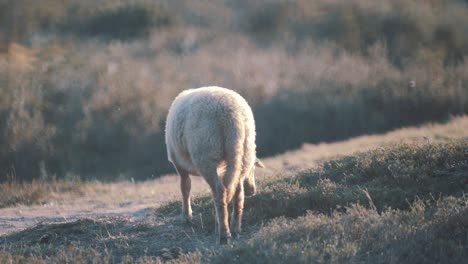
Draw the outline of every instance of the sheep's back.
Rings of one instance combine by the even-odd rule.
[[[235,92],[224,88],[216,87],[206,87],[202,88],[187,90],[179,94],[171,105],[166,123],[166,143],[168,150],[168,156],[170,161],[184,164],[187,170],[195,170],[191,157],[195,155],[204,155],[206,159],[217,160],[222,160],[225,151],[226,129],[232,129],[239,130],[239,133],[244,133],[247,144],[243,145],[248,147],[246,155],[254,159],[255,155],[255,125],[252,112],[248,104],[245,99]]]

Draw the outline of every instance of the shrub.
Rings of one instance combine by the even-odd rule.
[[[467,156],[468,142],[464,140],[458,140],[453,142],[445,144],[401,145],[385,149],[379,149],[355,155],[335,159],[325,162],[319,170],[304,171],[293,176],[279,175],[259,184],[259,193],[253,197],[247,198],[244,211],[246,226],[258,224],[280,216],[289,217],[297,217],[305,214],[308,210],[328,214],[334,211],[342,211],[349,205],[358,203],[381,212],[388,208],[407,210],[414,201],[419,200],[425,201],[448,196],[462,197],[468,190],[468,185],[464,183],[465,172],[468,167]],[[207,203],[208,197],[201,197],[194,200],[194,212],[210,215],[212,211],[212,203]],[[160,213],[176,215],[180,212],[180,202],[174,202],[156,209]],[[211,215],[204,218],[211,219]]]
[[[146,0],[119,2],[104,0],[97,10],[93,1],[48,1],[51,5],[30,4],[26,1],[0,1],[6,9],[0,8],[0,20],[6,21],[3,33],[13,24],[23,33],[6,41],[19,40],[23,46],[8,42],[0,56],[0,119],[0,141],[5,147],[0,153],[0,177],[15,173],[18,179],[38,178],[41,170],[61,177],[70,171],[88,177],[145,179],[174,171],[166,157],[163,135],[164,117],[173,98],[183,89],[211,85],[218,85],[236,90],[246,98],[254,110],[258,131],[257,143],[259,156],[268,156],[297,147],[304,142],[335,141],[367,133],[377,133],[400,127],[431,121],[445,121],[453,115],[464,114],[468,112],[468,64],[461,59],[465,51],[463,28],[467,7],[460,1],[437,1],[430,5],[423,0],[417,4],[400,1],[375,2],[366,0],[355,0],[344,3],[333,1],[262,1],[252,4],[252,11],[246,11],[246,2],[208,4],[203,1],[153,3]],[[213,9],[216,17],[225,14],[226,18],[198,18]],[[25,23],[14,23],[23,12],[26,19]],[[258,45],[256,35],[271,45]],[[137,39],[150,32],[149,37]],[[419,41],[413,39],[413,31]],[[412,29],[411,35],[405,28]]]
[[[0,52],[5,49],[7,49],[10,43],[21,42],[26,41],[30,36],[38,31],[54,29],[66,15],[66,10],[70,0],[58,0],[30,1],[28,0],[0,0],[0,23],[2,26],[0,29]]]
[[[57,33],[72,33],[80,36],[99,37],[107,40],[112,39],[126,40],[144,36],[153,28],[166,26],[172,23],[171,16],[161,5],[144,0],[127,3],[115,3],[111,1],[101,1],[98,9],[94,1],[54,0],[37,1],[19,0],[0,0],[0,22],[3,26],[0,30],[0,51],[5,50],[11,42],[30,43],[31,37],[37,37],[39,32],[44,34]]]
[[[147,1],[138,1],[132,4],[120,4],[116,6],[108,6],[94,10],[90,10],[92,7],[82,8],[77,7],[70,9],[69,19],[62,25],[63,30],[73,32],[85,36],[96,37],[100,37],[104,39],[116,39],[125,40],[145,36],[149,33],[149,30],[155,27],[168,26],[171,22],[171,16],[160,6],[155,4],[151,4]]]
[[[186,255],[184,259],[191,259],[209,263],[223,263],[227,261],[237,263],[251,262],[264,263],[291,261],[295,263],[332,262],[386,263],[390,260],[405,263],[424,262],[437,263],[441,262],[456,263],[466,258],[468,201],[465,196],[468,186],[465,182],[467,163],[468,143],[463,139],[444,144],[399,145],[326,161],[321,168],[307,171],[294,175],[277,175],[259,183],[260,191],[256,196],[246,199],[244,228],[252,232],[252,236],[229,247],[224,247],[202,255],[198,252]],[[194,213],[209,214],[213,203],[206,203],[207,197],[195,199]],[[180,212],[180,203],[173,202],[156,210],[166,215]]]
[[[468,64],[462,64],[455,68],[444,68],[440,60],[436,61],[429,58],[422,59],[421,63],[415,63],[405,71],[396,73],[387,69],[382,71],[378,69],[382,66],[374,60],[363,61],[353,58],[354,65],[338,65],[334,77],[327,77],[325,73],[317,79],[302,80],[290,89],[281,90],[270,99],[263,103],[253,106],[257,124],[258,142],[258,152],[260,156],[268,156],[286,149],[297,148],[304,142],[311,142],[334,141],[348,138],[362,134],[379,133],[400,127],[424,123],[430,121],[446,121],[450,116],[464,114],[468,108],[468,80],[465,75]],[[358,71],[361,76],[348,79],[344,77],[350,70],[347,66],[356,68],[363,67],[362,72],[367,72],[367,76]],[[417,68],[422,64],[426,65],[426,69]],[[416,86],[411,86],[410,81],[414,82]]]
[[[254,238],[235,247],[222,249],[218,254],[211,257],[207,256],[202,262],[219,263],[231,262],[236,263],[252,262],[259,263],[284,262],[305,263],[339,263],[348,262],[371,263],[388,263],[388,261],[402,263],[453,263],[462,262],[467,256],[467,234],[465,226],[468,213],[466,199],[445,198],[438,201],[434,207],[421,202],[415,202],[408,211],[402,211],[388,209],[380,214],[372,209],[367,209],[357,205],[353,205],[347,208],[345,213],[336,213],[328,215],[309,213],[305,216],[293,220],[285,218],[278,218],[262,228]]]
[[[467,24],[468,10],[466,2],[457,0],[447,1],[435,1],[430,4],[426,1],[380,1],[358,0],[342,2],[336,1],[270,1],[255,5],[247,12],[240,13],[243,20],[241,28],[263,43],[286,42],[291,42],[291,35],[300,43],[304,39],[311,38],[319,42],[330,41],[347,50],[354,53],[364,53],[371,46],[380,41],[387,43],[391,61],[402,68],[407,61],[412,59],[421,47],[442,51],[445,64],[451,65],[463,62],[465,57],[468,53],[468,39],[463,37],[462,28],[455,25]]]

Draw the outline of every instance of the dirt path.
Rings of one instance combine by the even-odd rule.
[[[164,176],[162,178],[141,183],[120,182],[107,184],[99,183],[88,190],[85,189],[84,195],[76,197],[65,194],[60,198],[41,205],[27,206],[22,205],[13,207],[0,209],[0,235],[2,235],[21,230],[40,224],[67,222],[83,218],[95,219],[105,217],[126,217],[132,220],[140,220],[145,218],[148,214],[153,209],[167,202],[175,199],[179,199],[179,185],[178,178],[174,176]],[[192,181],[192,194],[197,195],[208,191],[208,186],[198,177],[194,177]]]
[[[140,183],[121,182],[115,183],[95,183],[80,196],[65,194],[43,205],[27,206],[18,206],[0,209],[0,236],[42,224],[66,222],[84,218],[95,219],[106,217],[125,217],[133,221],[143,221],[150,216],[153,209],[174,199],[179,199],[180,195],[178,178],[174,176],[166,176],[161,178]],[[304,144],[299,150],[291,151],[271,158],[263,159],[268,169],[257,171],[257,176],[260,180],[274,173],[292,172],[316,166],[321,160],[333,157],[337,155],[345,155],[378,147],[402,142],[445,141],[452,138],[459,138],[468,137],[468,117],[457,118],[446,124],[438,125],[429,125],[419,128],[406,128],[380,135],[362,136],[342,142],[322,144]],[[192,177],[192,192],[194,196],[207,193],[209,189],[206,183],[199,177]]]

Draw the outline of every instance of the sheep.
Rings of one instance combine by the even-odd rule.
[[[186,90],[180,93],[175,99],[170,107],[166,120],[165,137],[168,159],[173,165],[180,178],[180,184],[182,195],[182,219],[190,223],[192,218],[192,212],[190,200],[191,181],[189,175],[202,176],[210,186],[215,206],[218,240],[220,244],[226,244],[231,237],[238,238],[241,231],[241,222],[244,204],[244,196],[251,196],[255,194],[256,190],[254,167],[265,167],[256,157],[255,130],[255,123],[252,111],[245,99],[234,91],[224,88],[212,86]],[[228,205],[232,200],[234,204],[231,220],[231,228],[228,224]]]

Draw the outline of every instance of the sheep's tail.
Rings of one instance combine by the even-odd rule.
[[[223,184],[227,191],[227,199],[229,203],[232,200],[240,179],[243,163],[245,134],[244,123],[239,120],[234,119],[226,124],[225,131],[225,147],[226,169],[225,174],[223,180]]]

